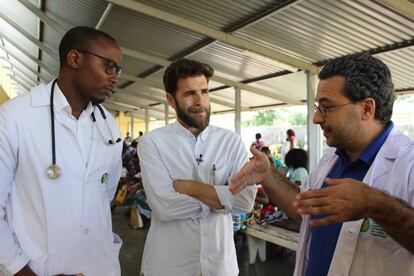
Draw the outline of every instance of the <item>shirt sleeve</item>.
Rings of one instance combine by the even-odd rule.
[[[224,206],[224,209],[214,211],[222,213],[229,213],[229,212],[237,214],[242,213],[247,213],[252,210],[257,190],[256,185],[249,186],[234,196],[229,190],[231,176],[239,170],[248,160],[248,155],[240,136],[237,135],[237,140],[234,144],[233,152],[230,153],[230,157],[228,160],[232,162],[230,170],[230,176],[228,179],[228,185],[224,186],[213,186],[215,188],[221,204]]]
[[[291,178],[293,183],[296,183],[296,181],[300,181],[302,185],[303,184],[308,176],[308,173],[306,169],[302,167],[301,167],[294,170]]]
[[[154,216],[163,221],[171,221],[183,219],[195,219],[207,216],[210,212],[210,207],[196,199],[187,195],[178,193],[174,190],[172,177],[168,174],[168,169],[164,163],[155,142],[148,136],[142,136],[138,145],[138,153],[141,169],[141,173],[144,189],[146,193],[148,203],[152,210]]]
[[[7,116],[4,106],[0,106],[0,266],[4,268],[13,275],[29,262],[29,259],[20,248],[14,237],[9,225],[7,221],[5,209],[8,203],[13,180],[15,171],[17,167],[18,146],[16,142],[17,140],[17,126],[14,124],[12,116]]]

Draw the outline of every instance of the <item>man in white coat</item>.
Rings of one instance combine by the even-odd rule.
[[[321,126],[329,148],[299,192],[284,179],[277,171],[272,169],[265,156],[253,149],[254,158],[232,177],[231,191],[236,194],[246,186],[262,180],[262,184],[272,201],[284,210],[290,217],[302,222],[296,260],[295,275],[414,275],[414,146],[412,141],[395,128],[391,120],[394,98],[394,91],[389,69],[382,61],[367,54],[354,54],[328,62],[319,74],[320,81],[317,90],[315,110],[313,122]]]
[[[207,276],[238,276],[238,268],[233,235],[233,225],[231,213],[246,213],[252,209],[257,188],[252,186],[235,196],[230,193],[227,185],[229,177],[248,161],[248,156],[240,136],[232,131],[209,125],[210,113],[208,82],[213,74],[213,69],[208,65],[193,60],[183,59],[172,63],[164,72],[164,84],[167,94],[168,103],[176,110],[177,122],[155,130],[141,137],[138,146],[142,177],[149,205],[152,210],[152,219],[144,250],[141,272],[146,276],[167,276],[171,275],[190,276],[200,275]]]
[[[118,253],[122,242],[112,232],[110,201],[113,197],[121,172],[121,155],[122,145],[119,130],[113,117],[99,104],[111,95],[121,72],[119,65],[121,57],[120,48],[113,38],[103,32],[87,27],[77,27],[68,31],[64,36],[59,46],[60,70],[57,80],[47,84],[42,84],[32,89],[30,93],[18,97],[7,102],[0,107],[0,267],[13,275],[89,275],[94,276],[109,275],[119,276],[120,272]]]

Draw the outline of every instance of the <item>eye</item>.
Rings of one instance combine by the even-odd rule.
[[[107,71],[112,73],[116,71],[117,66],[112,62],[108,62],[106,65],[107,69]]]
[[[205,94],[207,93],[208,95],[209,91],[208,89],[203,89],[201,92]]]

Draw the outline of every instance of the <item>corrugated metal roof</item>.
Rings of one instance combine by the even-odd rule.
[[[414,22],[395,12],[373,1],[332,1],[310,0],[293,5],[279,13],[237,32],[240,37],[248,38],[262,45],[311,62],[316,62],[348,54],[391,44],[413,38],[414,34]]]
[[[414,72],[413,68],[414,62],[414,46],[408,48],[396,50],[389,52],[376,55],[379,58],[385,62],[389,67],[391,71],[395,89],[414,88]]]
[[[315,0],[292,1],[286,0],[259,0],[255,1],[241,0],[202,0],[198,1],[176,0],[138,0],[138,2],[214,29],[224,31],[232,30],[236,36],[307,62],[316,63],[321,62],[350,53],[372,50],[389,65],[392,72],[396,89],[402,90],[414,87],[414,45],[414,19],[406,17],[376,1],[360,0],[343,0],[339,1]],[[276,98],[282,96],[295,102],[306,101],[306,76],[302,71],[269,78],[288,69],[279,63],[247,51],[213,39],[167,22],[138,12],[114,5],[101,28],[117,39],[122,47],[153,56],[151,61],[123,55],[122,65],[127,75],[144,76],[162,85],[163,70],[153,62],[158,58],[163,58],[164,62],[183,55],[213,65],[217,75],[232,81],[247,81],[248,85],[270,92],[272,96],[263,96],[242,89],[242,107],[251,107],[283,104],[285,102]],[[61,29],[68,29],[77,25],[96,26],[108,4],[104,1],[98,0],[81,1],[45,0],[45,14],[60,25],[60,29],[56,30],[44,23],[41,43],[57,51],[61,36]],[[7,48],[20,62],[11,57],[10,61],[16,64],[16,79],[29,86],[40,77],[49,81],[57,71],[59,66],[58,58],[42,51],[41,62],[52,69],[50,73],[40,68],[30,58],[38,59],[38,49],[35,45],[2,19],[0,19],[0,34]],[[34,37],[40,38],[39,19],[17,0],[0,1],[0,9]],[[121,79],[120,85],[136,92],[136,100],[129,101],[151,106],[157,103],[157,98],[165,100],[165,92],[157,90],[144,91],[141,85],[132,83],[125,79]],[[230,110],[234,107],[217,104],[221,100],[230,103],[234,102],[234,87],[212,92],[211,96],[219,101],[211,104],[214,112]],[[221,82],[211,80],[209,84],[210,88],[226,87]],[[119,100],[126,104],[129,98],[120,96]],[[268,79],[251,82],[246,80],[259,79],[263,77]],[[7,38],[14,40],[14,45],[8,42]],[[39,7],[40,1],[31,1]],[[158,106],[162,111],[164,106]],[[156,98],[150,100],[151,95]]]

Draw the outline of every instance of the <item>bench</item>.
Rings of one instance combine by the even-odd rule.
[[[248,247],[249,253],[249,263],[251,264],[255,263],[257,253],[259,254],[259,258],[262,262],[266,261],[266,241],[296,251],[298,241],[299,233],[295,231],[286,229],[278,226],[271,225],[249,224],[243,231],[247,236]]]

